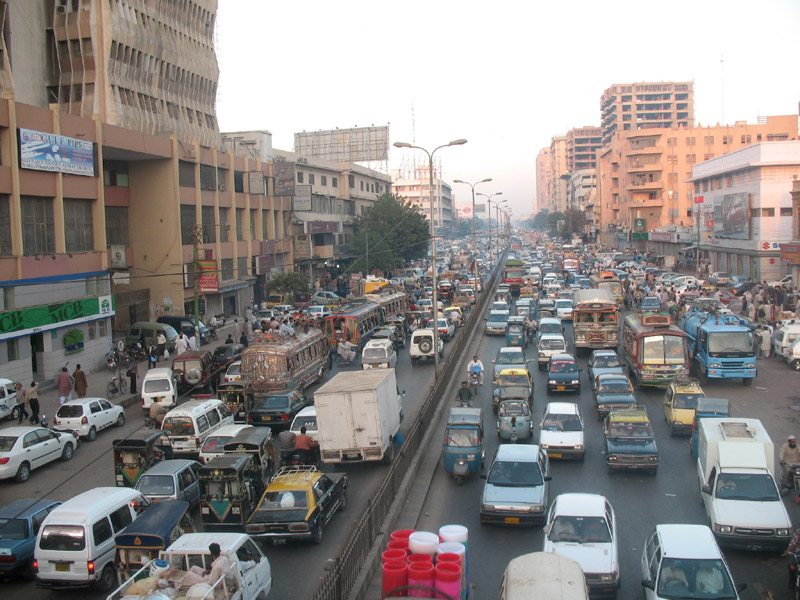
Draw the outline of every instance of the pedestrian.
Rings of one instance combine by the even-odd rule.
[[[157,335],[157,348],[158,352],[157,357],[157,362],[160,361],[161,357],[166,357],[166,345],[167,341],[165,336],[163,332],[159,331]]]
[[[234,339],[239,339],[241,336],[241,327],[238,321],[235,317],[234,322]]]
[[[198,350],[197,343],[197,339],[194,333],[188,338],[188,344],[189,350],[194,351]]]
[[[85,372],[81,370],[81,365],[77,364],[75,371],[73,373],[74,390],[79,398],[83,398],[86,397],[87,387],[88,389],[88,383]]]
[[[27,392],[27,398],[29,406],[31,410],[30,422],[35,425],[38,424],[40,407],[38,396],[38,384],[34,381],[32,381]]]
[[[234,344],[235,342],[232,334],[228,334],[228,336],[224,343],[225,344]]]
[[[769,358],[770,356],[771,337],[769,329],[765,326],[760,333],[761,337],[761,355],[765,358]]]
[[[18,410],[18,423],[21,424],[24,418],[28,418],[29,414],[26,409],[27,395],[26,391],[19,382],[15,383],[16,391],[16,399]]]
[[[137,381],[139,376],[138,371],[138,361],[134,359],[132,364],[129,368],[126,374],[128,375],[130,382],[129,390],[131,394],[137,394]]]
[[[188,350],[188,340],[183,332],[182,332],[176,340],[175,345],[175,350],[178,356],[184,353]]]
[[[239,343],[243,345],[244,347],[248,347],[249,343],[248,338],[246,332],[243,331],[240,336]]]
[[[148,370],[154,368],[158,360],[158,349],[157,345],[156,345],[151,342],[148,346],[147,350],[148,360]]]
[[[66,366],[64,366],[59,374],[57,381],[57,385],[59,396],[59,401],[62,406],[66,401],[70,401],[73,387],[73,381],[68,372]]]

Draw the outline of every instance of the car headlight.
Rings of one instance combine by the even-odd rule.
[[[653,455],[648,458],[650,462],[656,462],[658,461],[658,457],[657,455]]]
[[[550,379],[552,380],[548,380],[548,384],[552,385],[556,385],[558,381]]]
[[[540,442],[539,446],[541,447],[539,448],[545,449],[545,450],[549,448],[549,444]]]
[[[616,580],[616,574],[612,573],[608,573],[610,574],[601,574],[600,578],[601,582],[612,582]]]
[[[538,513],[542,513],[544,509],[544,507],[540,505],[529,506],[529,512]]]
[[[488,504],[482,504],[481,509],[481,510],[486,511],[491,511],[495,510],[495,509],[494,505]]]
[[[571,379],[571,384],[576,385],[574,384],[578,384],[581,382],[577,379],[573,379],[572,381]]]
[[[724,534],[728,534],[732,532],[732,526],[728,525],[715,524],[714,527],[714,532],[717,533]]]
[[[710,363],[709,366],[709,368],[722,368],[722,364],[718,363]]]
[[[791,530],[789,529],[777,529],[777,535],[780,536],[787,536],[791,535]]]
[[[616,462],[618,459],[619,458],[615,455],[609,455],[608,459],[610,463],[611,462]]]
[[[546,355],[544,352],[539,352],[538,354],[539,358],[543,358],[547,356]]]
[[[575,450],[582,450],[584,449],[584,445],[582,444],[576,444],[574,447]]]
[[[755,367],[755,363],[748,363],[744,365],[744,368],[753,368]]]

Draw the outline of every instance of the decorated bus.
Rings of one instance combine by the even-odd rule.
[[[371,301],[354,299],[347,304],[341,306],[324,319],[323,326],[323,334],[333,348],[343,338],[356,346],[360,350],[372,336],[375,331],[384,323],[383,313],[380,305]]]
[[[624,298],[622,283],[618,276],[613,271],[604,271],[590,276],[590,284],[592,288],[599,289],[606,289],[620,308],[623,304]]]
[[[577,348],[616,348],[619,342],[619,308],[607,289],[581,289],[576,291],[573,301],[573,342],[577,352]]]
[[[254,393],[269,393],[287,390],[302,389],[321,379],[328,365],[329,351],[328,341],[320,329],[310,329],[308,333],[298,333],[293,336],[280,335],[276,330],[254,336],[254,340],[241,356],[241,374],[243,379],[249,382]]]
[[[689,353],[686,333],[672,324],[670,315],[656,314],[643,315],[636,313],[625,318],[623,332],[623,350],[631,376],[636,384],[665,387],[672,381],[685,378],[689,375]]]

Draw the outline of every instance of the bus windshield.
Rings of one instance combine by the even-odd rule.
[[[663,364],[668,365],[685,364],[687,360],[684,344],[684,339],[682,336],[670,335],[656,335],[643,338],[642,351],[642,363],[653,365]]]
[[[753,354],[753,334],[749,331],[724,331],[722,332],[710,332],[708,340],[708,351],[710,356],[715,357],[733,357],[748,356]]]

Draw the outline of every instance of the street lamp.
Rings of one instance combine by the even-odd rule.
[[[462,145],[467,143],[467,139],[456,139],[446,144],[438,146],[434,150],[429,152],[428,149],[405,142],[396,142],[392,145],[399,148],[409,148],[421,150],[427,154],[429,161],[429,186],[431,241],[432,249],[432,293],[433,315],[434,324],[433,328],[433,342],[435,378],[438,377],[439,367],[438,332],[438,305],[437,282],[436,249],[434,215],[433,156],[439,149],[450,146]]]
[[[490,260],[492,255],[491,253],[492,249],[491,245],[492,235],[492,224],[491,205],[493,197],[502,195],[504,192],[498,192],[490,195],[479,193],[477,195],[486,197],[488,204],[488,210],[489,234],[489,245],[488,249]]]
[[[487,178],[473,184],[468,182],[457,179],[454,180],[454,183],[459,183],[471,186],[472,196],[472,253],[473,259],[472,263],[473,267],[473,271],[477,280],[476,253],[476,238],[475,215],[475,186],[481,183],[487,182],[491,182],[493,178]]]
[[[221,227],[227,231],[230,230],[230,223],[208,224],[207,225],[195,223],[191,225],[191,232],[193,243],[193,265],[194,269],[193,294],[193,313],[195,332],[199,347],[200,340],[199,315],[199,296],[200,292],[199,285],[200,273],[199,256],[199,252],[203,244],[203,227]]]
[[[495,207],[496,205],[497,230],[497,238],[496,249],[499,256],[500,252],[500,241],[501,237],[500,216],[500,208],[501,204],[505,204],[508,202],[507,199],[502,199],[504,200],[497,201]]]

